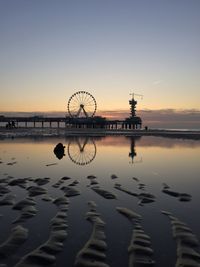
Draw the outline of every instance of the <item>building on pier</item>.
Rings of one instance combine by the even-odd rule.
[[[125,119],[124,125],[125,123],[125,128],[134,129],[141,129],[142,125],[142,119],[138,116],[136,114],[136,109],[137,101],[133,98],[135,97],[133,96],[137,94],[130,94],[132,95],[132,99],[130,101],[129,99],[130,111],[130,117]],[[141,96],[143,95],[138,95]]]

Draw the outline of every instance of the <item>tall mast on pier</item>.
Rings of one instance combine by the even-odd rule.
[[[137,102],[134,98],[134,96],[140,96],[142,100],[143,96],[143,95],[133,93],[129,94],[133,97],[131,98],[133,99],[129,100],[130,110],[130,118],[132,118],[136,117],[136,108]]]

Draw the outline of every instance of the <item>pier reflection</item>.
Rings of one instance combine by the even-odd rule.
[[[141,138],[141,136],[136,136],[132,137],[127,137],[130,141],[130,147],[129,158],[131,158],[131,161],[129,163],[133,164],[138,163],[142,163],[142,157],[138,158],[136,151],[136,141],[140,140]]]
[[[97,150],[98,142],[105,138],[106,141],[106,137],[101,137],[81,136],[75,136],[71,137],[68,137],[65,139],[67,143],[66,147],[62,144],[57,144],[54,149],[54,153],[58,159],[62,159],[65,154],[66,153],[71,161],[75,164],[79,165],[80,166],[84,166],[90,164],[95,158],[97,154]],[[136,148],[136,144],[141,138],[141,136],[135,136],[133,137],[126,137],[126,143],[125,147],[129,148],[128,158],[130,159],[129,162],[130,164],[141,163],[143,158],[139,155],[137,155]],[[64,150],[65,148],[66,152]]]

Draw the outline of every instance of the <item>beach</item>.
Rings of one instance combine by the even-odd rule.
[[[0,240],[0,262],[5,266],[14,266],[18,267],[27,266],[34,267],[47,266],[101,266],[105,267],[138,266],[146,266],[169,267],[190,262],[194,266],[198,266],[199,240],[199,188],[199,162],[200,142],[196,137],[195,133],[167,132],[154,131],[147,137],[147,132],[126,136],[120,133],[108,135],[104,133],[85,135],[77,131],[65,134],[55,129],[26,129],[13,129],[8,131],[2,129],[0,143],[0,221],[2,229]],[[61,156],[55,149],[57,144],[63,144],[64,151]],[[156,135],[167,134],[166,137]]]
[[[114,0],[104,1],[97,0],[59,1],[12,0],[0,2],[0,34],[1,38],[0,53],[1,64],[0,81],[0,227],[0,267],[187,267],[200,267],[200,217],[199,213],[200,195],[200,44],[200,1],[145,1],[133,0],[118,1]]]

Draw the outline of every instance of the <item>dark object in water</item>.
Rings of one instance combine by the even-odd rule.
[[[54,153],[59,160],[63,158],[64,155],[65,157],[65,150],[64,152],[65,147],[62,143],[58,143],[55,147],[54,149]]]

